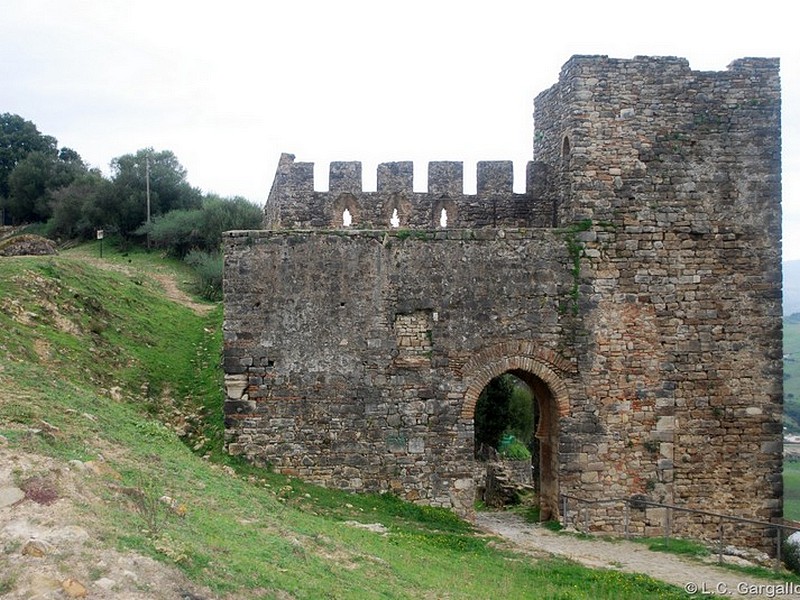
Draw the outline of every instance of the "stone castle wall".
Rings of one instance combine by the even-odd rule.
[[[510,162],[480,163],[477,195],[463,195],[460,163],[431,163],[428,193],[413,193],[410,162],[380,165],[377,192],[361,192],[360,163],[333,163],[328,192],[314,191],[313,166],[283,155],[265,208],[265,231],[225,234],[225,303],[226,437],[229,451],[324,484],[354,490],[386,490],[427,503],[470,511],[480,467],[473,458],[474,407],[479,393],[492,377],[510,371],[530,384],[538,400],[543,513],[557,515],[559,493],[597,499],[645,494],[650,499],[770,521],[782,513],[781,464],[780,95],[777,60],[743,58],[723,72],[695,72],[680,58],[573,57],[563,68],[558,82],[535,101],[534,161],[528,165],[526,194],[512,193]],[[672,531],[716,535],[716,524],[679,517]],[[633,527],[647,533],[663,519],[652,509],[632,515]],[[740,542],[767,547],[769,533],[744,528],[736,532]],[[620,521],[595,509],[593,526],[607,531],[620,527]],[[442,208],[447,212],[447,228],[438,226]],[[345,209],[354,221],[344,228]],[[399,228],[389,224],[395,210]]]
[[[572,363],[560,357],[559,299],[566,300],[571,284],[566,246],[558,233],[549,230],[507,231],[421,230],[407,238],[398,232],[366,231],[297,233],[292,231],[229,233],[227,240],[226,273],[242,274],[255,266],[251,276],[227,276],[225,371],[230,395],[225,407],[230,450],[317,482],[353,490],[386,490],[437,505],[471,508],[473,498],[461,499],[454,486],[473,487],[473,423],[464,410],[464,396],[476,375],[464,366],[485,349],[516,342],[518,353],[566,375]],[[535,278],[518,266],[522,260],[539,273]],[[502,289],[509,306],[497,307],[496,296]],[[424,265],[425,277],[406,266]]]

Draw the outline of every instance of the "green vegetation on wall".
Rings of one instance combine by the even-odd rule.
[[[577,234],[591,229],[593,222],[589,219],[585,219],[562,229],[561,232],[564,236],[570,259],[570,271],[572,279],[572,286],[569,292],[569,299],[568,303],[560,305],[560,310],[562,314],[569,310],[575,315],[578,315],[581,266],[580,262],[583,255],[584,249],[583,244],[577,239]]]

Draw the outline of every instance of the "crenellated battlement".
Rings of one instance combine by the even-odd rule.
[[[457,227],[472,228],[503,226],[510,227],[548,227],[553,225],[554,201],[546,195],[548,169],[542,164],[529,162],[526,171],[526,193],[520,194],[513,191],[514,171],[512,161],[482,161],[477,163],[477,194],[464,194],[464,167],[461,161],[433,161],[428,164],[428,192],[414,192],[414,164],[409,161],[380,163],[377,168],[377,192],[363,192],[362,162],[355,161],[330,163],[328,191],[315,191],[314,162],[296,162],[292,154],[283,154],[280,159],[273,187],[267,200],[265,226],[269,229],[297,228],[301,229],[349,227],[364,229]]]

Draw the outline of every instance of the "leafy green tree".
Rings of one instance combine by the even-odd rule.
[[[51,195],[51,204],[52,216],[48,223],[48,235],[70,239],[90,239],[94,237],[96,230],[105,227],[104,216],[102,207],[112,196],[112,184],[101,175],[99,171],[89,171],[73,180],[70,184],[55,191]]]
[[[203,213],[202,209],[184,210],[180,209],[171,211],[159,217],[155,217],[149,225],[145,224],[135,232],[140,235],[149,235],[152,244],[159,248],[166,249],[169,254],[181,258],[187,255],[190,250],[204,248],[201,236],[201,230],[203,223]]]
[[[261,208],[240,197],[224,199],[214,195],[204,198],[201,209],[185,210],[174,210],[154,219],[151,224],[142,226],[136,233],[140,235],[149,234],[152,243],[157,247],[166,249],[172,255],[183,258],[192,250],[199,250],[211,253],[219,252],[223,231],[238,229],[255,229],[260,227],[262,216]]]
[[[147,208],[146,191],[149,172],[150,202],[150,215],[155,216],[165,214],[171,210],[200,208],[202,195],[200,191],[189,184],[186,179],[187,172],[172,151],[166,150],[157,152],[150,148],[138,150],[135,154],[128,154],[113,159],[111,163],[114,198],[105,208],[107,222],[125,236],[133,233],[147,220]]]
[[[9,177],[20,162],[33,152],[39,152],[52,155],[57,155],[57,142],[55,138],[41,134],[34,123],[24,119],[18,115],[4,112],[0,117],[0,209],[8,209],[7,204],[9,196]]]
[[[509,418],[509,422],[507,431],[513,435],[525,446],[529,447],[534,438],[534,399],[529,387],[523,383],[517,378],[509,400],[509,406],[508,410]]]
[[[0,117],[0,197],[8,197],[8,177],[20,161],[30,153],[36,151],[48,153],[56,153],[57,143],[55,138],[41,134],[33,123],[24,119],[18,115],[4,112]]]
[[[75,178],[86,172],[86,167],[78,155],[73,150],[65,149],[61,153],[36,151],[30,153],[18,163],[7,179],[8,195],[5,205],[14,222],[45,222],[51,215],[51,193],[70,184]]]
[[[528,446],[533,438],[533,396],[528,386],[515,376],[507,373],[492,379],[482,392],[476,404],[474,420],[475,428],[475,441],[476,453],[482,445],[497,448],[503,434],[513,434],[520,443]]]
[[[204,215],[201,235],[204,242],[204,247],[210,250],[219,249],[222,241],[222,233],[226,231],[260,229],[263,218],[263,209],[242,197],[224,198],[214,195],[210,195],[203,201],[203,211]]]

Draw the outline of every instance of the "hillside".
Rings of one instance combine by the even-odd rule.
[[[800,261],[785,261],[783,265],[783,298],[784,332],[783,337],[784,347],[783,351],[784,359],[784,421],[789,433],[800,434]]]
[[[783,265],[783,308],[784,320],[783,324],[784,388],[784,421],[788,433],[800,434],[800,261],[785,261]]]
[[[0,557],[0,597],[27,598],[35,592],[80,596],[81,585],[92,598],[439,598],[539,597],[596,598],[686,597],[683,591],[640,576],[584,568],[563,560],[531,558],[511,552],[446,511],[406,504],[390,496],[356,496],[317,488],[233,461],[221,452],[221,306],[188,304],[171,283],[187,276],[179,268],[152,255],[109,252],[101,262],[91,246],[53,258],[0,258]],[[32,536],[43,542],[38,547],[27,542]]]
[[[800,260],[784,261],[782,265],[783,277],[783,314],[786,316],[796,313],[800,313]]]

